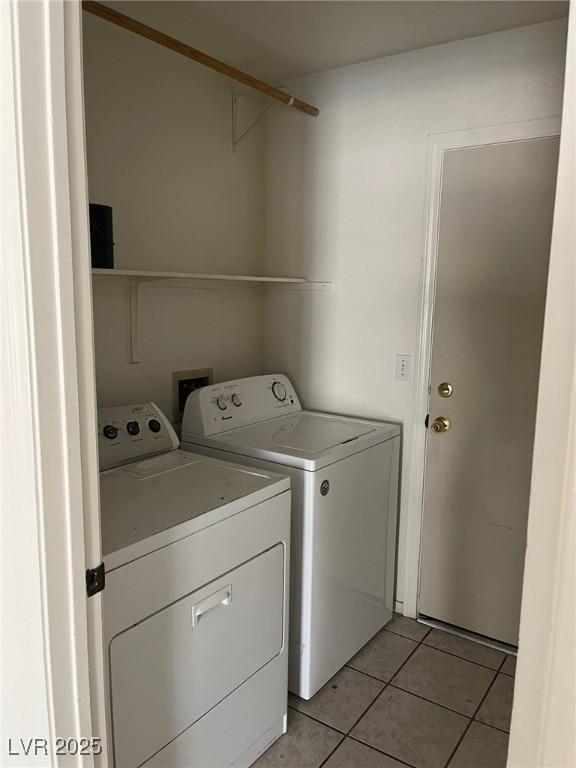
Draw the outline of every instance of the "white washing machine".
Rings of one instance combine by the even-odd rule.
[[[100,485],[103,547],[106,577],[103,599],[103,622],[106,651],[108,715],[112,749],[107,764],[122,768],[201,768],[249,765],[286,730],[287,688],[287,614],[290,508],[289,480],[269,472],[235,465],[178,450],[178,439],[167,419],[154,403],[100,409],[99,413]]]
[[[308,700],[392,617],[395,564],[399,454],[399,426],[302,410],[295,389],[285,376],[271,374],[208,386],[190,394],[186,404],[182,428],[182,446],[219,458],[237,461],[268,471],[288,473],[292,481],[292,537],[289,690]]]

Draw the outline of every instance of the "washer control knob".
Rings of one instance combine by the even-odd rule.
[[[126,429],[129,435],[133,436],[137,436],[140,432],[140,427],[138,422],[136,421],[131,421],[126,424]]]
[[[153,418],[148,421],[148,427],[152,433],[157,433],[161,431],[161,423],[156,419]]]
[[[272,391],[275,397],[278,401],[282,402],[286,400],[287,394],[285,388],[282,383],[278,382],[274,382],[272,386]]]
[[[220,397],[217,397],[216,403],[219,409],[223,411],[227,409],[227,404],[226,399],[222,396],[218,396]]]
[[[239,407],[242,405],[242,401],[240,395],[236,393],[234,393],[231,398],[231,400],[234,406]]]
[[[112,440],[116,439],[119,431],[118,428],[113,425],[108,424],[103,427],[103,434],[107,439]]]

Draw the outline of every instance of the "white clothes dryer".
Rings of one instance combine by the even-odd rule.
[[[169,422],[154,403],[100,409],[99,414],[100,484],[103,548],[106,574],[103,607],[110,754],[107,764],[120,768],[222,768],[226,766],[248,766],[286,730],[287,690],[287,655],[286,651],[290,504],[289,480],[275,474],[232,464],[178,450],[178,440]]]
[[[398,425],[302,410],[296,391],[285,375],[270,375],[242,379],[204,387],[192,393],[187,399],[182,427],[182,446],[221,459],[240,461],[258,469],[287,473],[292,481],[292,529],[289,690],[308,700],[392,618],[394,589],[400,432]]]

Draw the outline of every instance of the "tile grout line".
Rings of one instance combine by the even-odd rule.
[[[341,745],[346,738],[350,738],[356,742],[375,750],[377,752],[393,759],[397,760],[399,759],[379,749],[373,745],[363,742],[359,739],[350,735],[352,731],[376,703],[390,684],[389,682],[368,674],[367,676],[383,684],[383,688],[361,714],[346,733],[344,737],[326,759],[322,762],[318,768],[321,768],[329,758]],[[391,633],[409,640],[416,643],[414,648],[398,668],[392,677],[399,673],[404,666],[423,643],[424,639],[427,637],[431,630],[429,629],[418,642],[417,641],[387,630]],[[361,673],[366,674],[360,670],[357,670],[352,667],[347,667]],[[399,761],[411,768],[414,768],[403,761]]]
[[[494,671],[499,671],[501,666],[506,660],[506,653],[504,659],[500,662],[498,667],[491,667],[476,661],[470,659],[453,652],[445,650],[429,644],[423,643],[426,647],[454,657],[475,665],[487,670]]]
[[[354,671],[362,674],[369,678],[377,681],[386,685],[390,684],[390,680],[385,680],[374,675],[370,673],[360,669],[346,665],[346,668],[350,669]]]
[[[477,722],[482,725],[505,735],[509,737],[509,732],[500,729],[495,726],[475,720],[476,715],[484,702],[500,672],[494,670],[496,674],[474,713],[472,717],[467,716],[417,695],[399,688],[372,676],[367,676],[383,684],[383,688],[366,708],[353,724],[348,731],[343,731],[321,720],[290,705],[287,708],[307,718],[332,731],[340,736],[340,740],[316,768],[322,768],[347,738],[356,742],[405,765],[409,768],[415,768],[414,766],[387,752],[374,745],[364,741],[356,736],[352,735],[352,731],[384,692],[388,686],[408,694],[465,718],[469,721],[449,758],[449,762],[452,758],[465,737],[473,722]]]
[[[501,668],[505,662],[506,655],[499,668],[495,672],[494,677],[480,701],[469,722],[453,750],[443,768],[448,768],[457,751],[471,727],[472,723],[481,721],[476,721],[475,718],[492,688],[497,678]]]
[[[347,732],[342,730],[319,719],[319,718],[304,712],[288,704],[288,709],[292,709],[292,711],[296,712],[301,715],[335,732],[339,735],[343,737],[347,736]]]
[[[509,737],[510,736],[510,732],[498,727],[474,718],[473,721],[483,726],[494,730]]]
[[[444,709],[467,719],[468,722],[461,736],[457,742],[444,767],[447,768],[454,755],[468,732],[473,722],[481,722],[475,720],[476,716],[498,677],[504,664],[505,664],[508,654],[505,654],[497,669],[487,667],[456,655],[428,645],[424,642],[432,630],[431,627],[420,641],[415,641],[417,645],[392,676],[390,681],[383,681],[368,673],[357,670],[368,676],[381,682],[385,682],[385,686],[372,703],[365,711],[362,716],[353,727],[364,717],[388,687],[398,690],[440,707]],[[425,698],[416,694],[411,691],[407,691],[393,684],[393,680],[401,671],[422,644],[439,651],[479,666],[492,672],[493,677],[485,693],[482,697],[472,716],[468,716]],[[372,745],[361,741],[355,737],[351,736],[349,731],[347,736],[380,752],[396,759],[393,755],[388,755]],[[502,733],[507,733],[505,732],[491,726],[496,730]],[[402,635],[397,635],[403,637]]]
[[[347,663],[345,666],[357,672],[361,672],[369,677],[387,685],[389,684],[393,678],[403,667],[423,643],[424,639],[429,635],[431,628],[427,631],[419,641],[409,637],[394,632],[386,628],[386,626],[380,631],[385,631],[415,643],[416,644],[410,653],[404,660],[387,681],[364,671],[351,666]],[[365,645],[367,645],[380,633],[378,633]]]
[[[370,743],[363,741],[359,737],[350,735],[346,737],[357,743],[362,745],[368,747],[373,750],[384,756],[388,757],[404,765],[408,768],[417,768],[417,767],[396,756],[384,751]]]
[[[399,673],[404,667],[416,652],[422,645],[424,640],[428,635],[431,630],[429,630],[422,638],[417,644],[415,648],[412,651],[406,658],[394,673],[391,677],[389,682],[390,684],[395,676],[399,674]]]
[[[453,709],[435,701],[427,698],[410,690],[405,689],[390,682],[388,686],[400,692],[408,694],[428,703],[438,707],[453,714],[455,714],[466,719],[472,719],[472,715],[465,714],[460,711]],[[492,685],[492,680],[490,686]]]
[[[380,754],[384,755],[401,763],[409,768],[416,768],[413,766],[387,753],[371,744],[369,744],[351,735],[352,731],[372,706],[383,693],[388,684],[383,681],[378,681],[383,683],[383,688],[374,698],[362,712],[349,729],[343,735],[342,739],[322,762],[317,768],[322,768],[329,759],[344,742],[347,738],[355,742],[371,749]]]
[[[387,685],[388,684],[384,683],[382,690],[378,692],[378,693],[372,700],[364,709],[361,714],[354,722],[348,730],[346,735],[349,736],[352,731],[373,705],[380,697],[386,689]]]
[[[308,712],[304,712],[303,713],[301,709],[297,709],[290,704],[288,704],[288,709],[290,709],[294,712],[298,712],[298,714],[308,718],[310,720],[314,720],[314,722],[324,726],[324,728],[328,728],[336,733],[340,736],[347,736],[346,731],[342,731],[334,725],[328,725],[324,720],[320,720],[313,715],[309,715]]]
[[[466,715],[459,711],[446,706],[446,705],[436,702],[410,690],[404,689],[390,681],[385,681],[370,674],[365,672],[361,673],[370,678],[382,683],[386,686],[410,695],[421,700],[439,707],[454,714],[470,719],[471,715]],[[361,671],[350,667],[348,667],[354,671],[359,672]],[[496,672],[495,670],[491,670],[492,672]]]
[[[324,722],[293,707],[288,704],[288,709],[291,709],[300,715],[309,719],[338,734],[340,738],[333,748],[318,765],[317,768],[321,768],[325,764],[341,745],[347,737],[346,733],[329,725]]]
[[[347,736],[341,733],[342,737],[334,747],[320,763],[319,763],[317,768],[322,768],[325,764],[339,748],[344,742]]]
[[[403,635],[393,630],[387,628],[385,625],[380,631],[385,631],[398,637],[402,637],[402,638],[410,640],[417,643],[417,644],[421,644],[424,640],[430,633],[433,628],[429,627],[423,636],[421,640],[416,639],[407,635]]]
[[[348,737],[359,743],[364,744],[360,740],[356,739],[350,735],[353,730],[381,696],[388,686],[388,683],[372,675],[367,676],[383,684],[383,689],[379,692],[347,731],[343,732],[335,728],[331,728],[342,736],[340,740],[321,763],[319,764],[318,768],[322,768],[330,758]],[[415,647],[396,671],[396,675],[400,670],[408,661],[411,657],[422,644],[424,639],[430,634],[430,629],[424,634],[420,641],[416,641],[411,638],[406,638],[405,636],[394,633],[384,627],[381,631],[388,631],[392,634],[396,634],[396,636],[403,637],[416,643]],[[330,728],[327,724],[288,705],[288,707],[313,720],[325,726]],[[385,753],[371,745],[364,745],[373,749],[379,753],[395,759],[392,755]],[[365,675],[361,670],[357,670],[347,665],[343,666]],[[366,645],[371,642],[372,638]]]
[[[454,653],[429,645],[422,641],[418,646],[423,646],[430,649],[461,660],[492,672],[498,672],[498,674],[503,674],[509,677],[514,677],[512,676],[500,671],[500,667],[490,667],[479,663]],[[383,682],[391,682],[389,681],[385,681],[378,677],[359,668],[350,666],[349,662],[344,666]],[[399,667],[392,677],[396,676],[400,670]],[[501,665],[505,662],[506,658],[499,664]]]
[[[429,645],[425,643],[426,638],[429,636],[433,628],[430,628],[410,655],[396,671],[386,684],[397,690],[413,695],[422,700],[433,704],[453,713],[474,721],[477,714],[482,704],[492,687],[506,661],[508,654],[505,654],[499,665],[496,669],[488,667],[469,660],[457,655]],[[410,659],[420,646],[424,646],[438,651],[470,663],[492,672],[494,676],[487,689],[478,706],[472,715],[468,715],[420,695],[410,690],[405,689],[394,683],[395,679]],[[465,732],[467,731],[471,723],[469,723]],[[502,730],[497,728],[495,730]]]
[[[489,667],[456,654],[425,643],[426,638],[431,634],[433,628],[429,628],[420,640],[384,628],[382,629],[398,637],[414,642],[415,646],[393,674],[389,681],[384,680],[360,669],[345,664],[344,668],[350,669],[382,684],[383,688],[361,713],[348,730],[344,731],[290,705],[288,707],[299,714],[331,730],[339,736],[339,740],[334,747],[318,765],[317,768],[322,768],[347,739],[351,740],[403,764],[410,768],[415,768],[402,760],[351,734],[354,729],[381,697],[388,687],[414,696],[419,699],[465,718],[468,722],[461,736],[458,740],[444,767],[448,766],[469,730],[473,722],[477,722],[498,732],[509,735],[509,732],[475,719],[478,713],[499,675],[504,674],[511,678],[515,677],[501,671],[509,654],[504,653],[504,657],[497,668]],[[400,687],[392,682],[422,645],[478,666],[494,673],[493,678],[471,717]]]
[[[478,708],[474,714],[472,719],[480,724],[494,729],[509,736],[511,730],[506,730],[497,726],[485,722],[477,719],[477,716],[481,707],[488,695],[490,691],[493,687],[501,674],[506,674],[501,672],[501,667],[497,672],[490,686]]]
[[[367,713],[381,696],[390,684],[390,681],[385,681],[375,676],[356,669],[352,667],[347,667],[356,671],[384,684],[382,689],[363,712],[347,733],[347,736],[358,723]],[[430,630],[425,634],[420,641],[411,640],[416,643],[416,645],[405,659],[400,665],[396,671],[392,676],[391,679],[400,671],[418,649],[427,635],[428,635]],[[407,638],[401,635],[396,635],[410,640],[412,638]],[[391,632],[391,634],[395,634],[388,630],[384,627],[383,630]]]
[[[419,699],[439,707],[452,713],[468,719],[473,719],[474,715],[465,714],[457,710],[450,708],[445,705],[427,698],[413,691],[401,687],[393,682],[395,677],[399,674],[402,669],[408,662],[412,656],[418,650],[418,646],[424,644],[422,640],[404,661],[393,674],[389,681],[383,680],[368,672],[346,665],[348,668],[360,673],[385,685],[413,696]],[[493,673],[497,677],[501,670],[486,667],[476,664],[476,665]],[[496,678],[494,677],[489,686],[489,690],[492,686],[493,683]],[[377,698],[384,692],[382,690]],[[505,658],[501,663],[501,665],[505,662]],[[493,726],[497,730],[502,730]],[[467,661],[465,658],[461,660]],[[474,664],[476,662],[469,662]],[[371,703],[374,704],[376,700]]]
[[[389,682],[380,680],[380,682],[384,682],[384,687],[361,716],[364,717],[382,695],[387,687],[391,685],[391,681],[407,663],[422,644],[424,640],[428,635],[431,630],[427,631],[420,641],[414,641],[416,645],[394,673],[391,677]],[[408,640],[412,638],[404,638]],[[354,727],[359,723],[355,723]],[[370,675],[368,676],[372,677],[374,676]],[[378,677],[373,679],[379,679]]]

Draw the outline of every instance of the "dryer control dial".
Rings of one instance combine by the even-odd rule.
[[[234,406],[239,407],[242,405],[242,400],[239,394],[237,393],[233,393],[231,399],[232,402]]]
[[[272,384],[272,391],[275,397],[278,401],[282,402],[286,400],[287,394],[286,390],[283,384],[277,381]]]
[[[154,433],[158,433],[160,432],[162,428],[161,424],[159,420],[155,418],[153,418],[148,421],[148,427],[150,431]]]
[[[140,432],[140,427],[138,421],[133,420],[126,423],[126,429],[129,435],[133,436],[137,436]]]
[[[222,396],[218,396],[216,402],[218,408],[222,411],[226,410],[227,408],[227,404],[226,399]]]
[[[117,438],[119,430],[115,425],[108,424],[103,427],[103,435],[108,439],[113,440]]]

